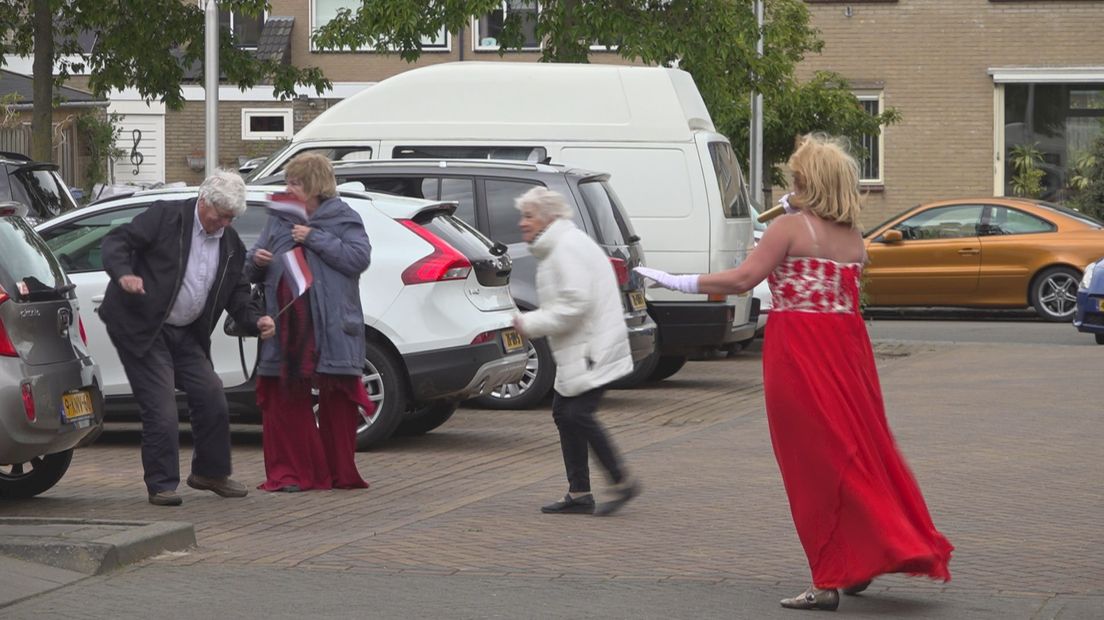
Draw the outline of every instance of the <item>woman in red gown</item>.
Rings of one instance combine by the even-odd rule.
[[[822,135],[804,135],[789,161],[795,192],[782,201],[787,211],[770,226],[757,247],[739,267],[715,274],[675,275],[639,267],[638,271],[665,287],[692,293],[744,293],[768,276],[774,300],[763,348],[764,391],[771,439],[788,496],[793,519],[812,572],[812,586],[798,596],[780,601],[787,608],[836,610],[841,589],[847,594],[858,594],[878,575],[899,572],[950,580],[948,565],[953,547],[934,526],[915,479],[901,455],[887,423],[874,357],[859,306],[859,286],[865,255],[859,224],[858,164],[838,142]]]

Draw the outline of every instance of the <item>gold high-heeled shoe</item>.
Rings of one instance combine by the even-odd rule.
[[[792,609],[835,611],[838,607],[839,603],[839,595],[836,589],[819,589],[811,587],[795,597],[783,599],[780,602],[782,607]]]

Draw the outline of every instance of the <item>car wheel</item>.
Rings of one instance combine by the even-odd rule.
[[[451,418],[460,405],[456,402],[438,401],[417,409],[402,418],[394,434],[398,436],[404,436],[423,435],[439,427]]]
[[[524,374],[518,382],[506,384],[493,388],[491,392],[472,399],[473,404],[483,408],[500,410],[511,409],[525,409],[533,407],[541,403],[551,390],[555,376],[555,366],[550,349],[545,338],[539,338],[528,341],[528,357]]]
[[[36,457],[29,462],[0,466],[0,497],[16,499],[33,497],[50,489],[63,477],[71,463],[73,451],[67,450],[63,452]]]
[[[357,450],[366,450],[388,439],[401,421],[407,407],[407,397],[399,378],[403,376],[401,368],[394,355],[384,347],[369,341],[366,345],[365,363],[363,379],[367,393],[377,407],[371,416],[361,410],[362,419],[357,430]]]
[[[655,369],[647,380],[654,382],[662,381],[678,372],[686,363],[688,359],[686,356],[661,356],[657,364]]]
[[[629,374],[610,383],[608,387],[612,389],[630,389],[635,388],[647,382],[654,371],[661,357],[658,352],[654,352],[645,358],[634,364],[634,369]]]
[[[1094,334],[1096,343],[1099,345],[1104,345],[1104,334],[1098,333]]]
[[[1030,299],[1033,306],[1041,318],[1048,321],[1071,321],[1076,309],[1076,294],[1081,274],[1074,269],[1067,267],[1053,267],[1043,271],[1037,275],[1032,284]]]

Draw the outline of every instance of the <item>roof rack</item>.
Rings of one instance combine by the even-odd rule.
[[[537,162],[503,159],[473,159],[451,158],[403,158],[401,159],[341,161],[332,162],[335,169],[359,166],[384,167],[393,167],[417,165],[447,168],[451,166],[509,168],[524,170],[541,170],[545,167],[561,170],[566,167],[561,164],[552,163],[545,161]]]

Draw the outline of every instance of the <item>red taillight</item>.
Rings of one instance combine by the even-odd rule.
[[[86,332],[84,327],[82,318],[78,315],[79,334],[83,343],[87,346],[88,342]]]
[[[473,345],[481,344],[492,341],[496,337],[496,332],[489,331],[481,333],[474,338],[471,343]]]
[[[629,273],[627,265],[623,259],[612,257],[609,258],[610,262],[612,266],[619,286],[623,286],[627,284],[629,280]]]
[[[0,317],[0,356],[5,356],[14,357],[19,355],[8,335],[2,319]],[[8,301],[9,296],[0,288],[0,305]]]
[[[26,416],[29,421],[34,422],[36,419],[36,414],[34,401],[31,384],[27,383],[23,383],[21,387],[22,395]]]
[[[708,294],[707,297],[708,301],[713,302],[723,302],[727,301],[727,294]]]
[[[410,220],[397,220],[404,226],[432,245],[434,249],[432,253],[420,259],[404,270],[401,276],[402,282],[406,285],[450,280],[462,280],[467,278],[471,271],[472,267],[468,259],[449,244],[418,224]]]

